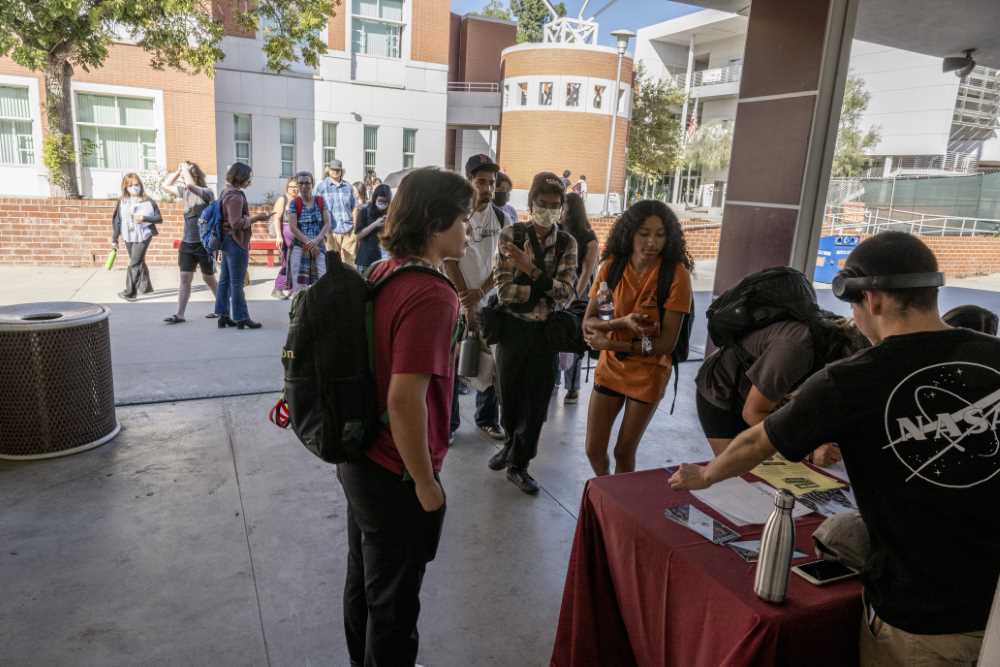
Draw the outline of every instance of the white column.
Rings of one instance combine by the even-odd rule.
[[[693,65],[695,42],[695,35],[693,32],[689,40],[689,45],[687,65],[685,80],[685,93],[681,117],[681,147],[686,143],[687,133],[687,118],[693,72]],[[672,203],[677,204],[679,199],[681,171],[681,167],[679,164],[675,170],[672,199]]]

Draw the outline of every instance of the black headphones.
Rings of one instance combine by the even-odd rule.
[[[898,274],[881,276],[865,276],[860,269],[853,267],[844,267],[833,280],[832,289],[834,296],[840,300],[852,303],[860,303],[863,299],[863,292],[867,290],[890,290],[940,287],[945,285],[944,274],[939,272]]]

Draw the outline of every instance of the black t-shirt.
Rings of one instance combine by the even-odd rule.
[[[891,336],[878,345],[831,365],[806,380],[790,404],[769,416],[764,423],[769,439],[783,456],[798,461],[822,443],[839,442],[862,515],[870,532],[872,549],[864,576],[866,595],[880,617],[891,625],[914,634],[945,634],[983,630],[1000,573],[1000,354],[1000,339],[964,329]]]
[[[569,233],[576,240],[577,246],[577,276],[581,274],[584,262],[587,252],[587,245],[592,241],[597,241],[596,234],[591,230],[584,230],[582,233],[578,234],[570,230],[568,226],[564,226],[563,230]]]

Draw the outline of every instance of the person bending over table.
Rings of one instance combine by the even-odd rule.
[[[971,331],[951,328],[940,319],[936,288],[943,283],[934,254],[918,237],[888,231],[865,241],[852,252],[834,283],[834,295],[850,303],[856,324],[875,345],[854,357],[829,365],[808,379],[791,402],[738,436],[723,453],[706,466],[683,464],[669,480],[673,489],[699,489],[746,472],[777,451],[795,462],[824,442],[839,442],[862,516],[870,534],[871,548],[863,573],[865,608],[859,642],[862,665],[975,665],[1000,571],[1000,517],[995,500],[1000,496],[1000,339]]]

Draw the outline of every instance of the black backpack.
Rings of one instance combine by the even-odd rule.
[[[291,304],[289,330],[282,354],[284,370],[284,395],[272,414],[272,421],[281,426],[291,425],[297,436],[308,450],[329,464],[360,460],[379,432],[388,423],[387,415],[377,415],[373,326],[375,300],[383,288],[396,277],[407,272],[420,272],[435,276],[451,285],[447,278],[433,269],[416,265],[404,265],[373,283],[342,262],[336,254],[330,253],[328,271],[312,286],[296,295]],[[288,411],[283,425],[273,414],[281,415],[283,406]]]
[[[690,352],[690,341],[694,317],[694,309],[692,303],[692,310],[683,317],[677,340],[671,358],[673,368],[675,393],[671,408],[672,415],[675,407],[679,380],[679,364],[688,360]],[[674,278],[677,264],[671,262],[663,256],[657,283],[657,304],[661,323],[665,311],[665,307]],[[609,290],[612,294],[622,277],[629,259],[616,257],[609,270],[605,280]]]
[[[794,320],[807,322],[815,318],[819,311],[816,294],[811,283],[802,272],[788,267],[774,267],[750,275],[715,299],[706,312],[709,336],[714,344],[719,348],[736,343],[749,333],[779,321]]]

